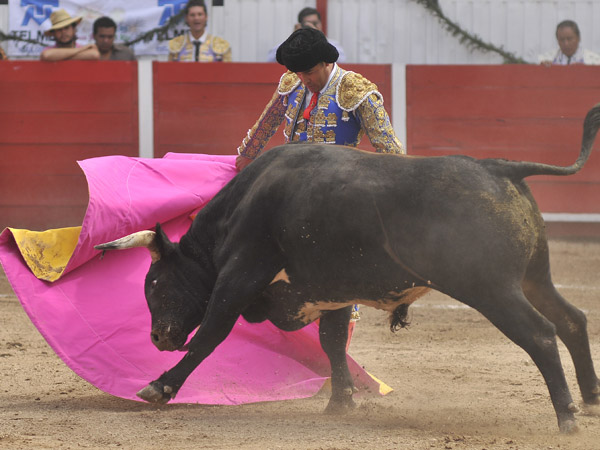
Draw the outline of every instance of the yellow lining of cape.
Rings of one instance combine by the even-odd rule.
[[[58,280],[62,274],[76,247],[81,230],[81,226],[55,229],[40,232],[21,229],[10,228],[20,252],[29,268],[38,279],[52,282]],[[384,396],[393,391],[391,387],[368,372],[367,373],[379,386],[379,393]],[[331,379],[327,379],[322,389],[330,388]]]
[[[386,395],[393,391],[393,388],[388,385],[370,373],[368,372],[366,373],[375,381],[379,384],[379,393],[382,395]]]
[[[78,242],[79,237],[81,230],[81,226],[76,227],[60,228],[40,232],[21,229],[10,228],[20,252],[29,268],[38,279],[49,281],[55,281],[59,279],[72,255]]]
[[[379,386],[379,395],[386,395],[394,391],[394,389],[367,371],[366,372]],[[319,392],[324,391],[331,391],[331,378],[327,378]]]

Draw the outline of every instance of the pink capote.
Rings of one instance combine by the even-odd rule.
[[[178,240],[191,224],[190,214],[202,207],[236,174],[233,156],[170,154],[162,159],[145,159],[114,156],[90,159],[79,163],[87,178],[89,189],[89,202],[78,243],[60,279],[52,283],[37,279],[26,265],[10,230],[6,228],[0,236],[0,261],[15,292],[31,320],[61,359],[80,376],[103,391],[122,398],[138,400],[135,393],[178,362],[185,353],[158,351],[150,342],[150,316],[143,293],[144,278],[150,264],[149,252],[144,248],[107,252],[103,260],[93,246],[161,223],[172,240]],[[268,322],[252,325],[240,318],[229,336],[190,376],[172,402],[187,402],[209,404],[232,404],[300,398],[315,395],[330,375],[329,362],[320,346],[316,323],[296,332],[281,331]],[[348,355],[349,364],[357,387],[364,392],[379,392],[380,386]]]

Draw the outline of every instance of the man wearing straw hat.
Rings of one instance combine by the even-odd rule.
[[[89,44],[85,46],[78,46],[76,43],[76,28],[83,18],[79,16],[73,18],[64,9],[60,9],[53,12],[50,17],[52,27],[43,33],[47,36],[52,36],[56,42],[55,46],[45,48],[40,55],[40,59],[44,61],[79,60],[96,60],[100,58],[99,52],[95,44]]]

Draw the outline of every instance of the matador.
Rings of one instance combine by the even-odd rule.
[[[383,105],[383,98],[376,85],[357,73],[344,70],[336,64],[338,53],[335,47],[329,43],[323,33],[312,28],[302,28],[293,32],[277,51],[277,61],[289,70],[281,77],[278,87],[259,118],[243,140],[238,149],[237,168],[241,170],[261,153],[282,122],[285,121],[284,134],[286,142],[301,141],[339,145],[357,146],[365,133],[377,152],[404,154],[405,150],[394,132],[388,115]]]

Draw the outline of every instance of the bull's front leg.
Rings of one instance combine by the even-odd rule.
[[[199,329],[189,343],[188,351],[179,363],[137,393],[138,397],[150,403],[166,403],[175,397],[180,388],[188,377],[214,350],[230,333],[239,315],[236,311],[229,311],[225,305],[221,305],[223,310],[216,313],[206,315]]]
[[[189,343],[188,352],[177,365],[164,373],[156,380],[137,393],[138,397],[153,403],[165,403],[174,398],[181,387],[190,374],[213,352],[218,345],[224,341],[231,331],[240,315],[260,292],[264,290],[277,272],[276,268],[267,265],[268,261],[267,257],[252,266],[252,270],[246,270],[251,265],[244,262],[255,260],[248,258],[244,258],[240,249],[237,258],[232,259],[233,263],[223,268],[217,279],[208,303],[207,309],[199,329]],[[261,254],[255,250],[251,255]]]
[[[355,407],[352,397],[355,390],[353,381],[348,367],[346,353],[346,345],[348,338],[348,329],[352,307],[347,307],[342,309],[323,313],[320,319],[319,328],[320,343],[322,347],[329,359],[331,367],[331,376],[332,394],[325,413],[336,414],[343,413]]]

